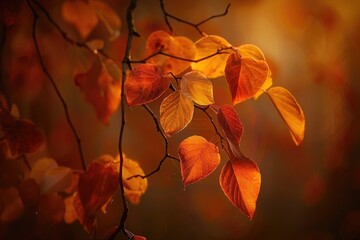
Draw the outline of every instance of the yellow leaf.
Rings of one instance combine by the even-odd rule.
[[[144,194],[147,189],[148,183],[146,178],[136,177],[131,178],[133,176],[137,175],[141,175],[141,176],[145,175],[144,172],[137,162],[129,158],[124,155],[123,172],[123,179],[125,194],[126,198],[133,204],[138,204],[140,200],[140,197]]]
[[[209,78],[214,78],[219,77],[224,75],[224,70],[228,54],[218,54],[210,58],[196,63],[192,63],[191,66],[193,70],[197,70],[203,73]],[[219,36],[213,35],[210,35],[203,37],[196,42],[195,43],[196,50],[195,59],[200,59],[211,55],[215,53],[219,50],[225,48],[231,47],[231,45],[223,38]]]
[[[192,71],[187,73],[182,77],[182,78],[180,82],[180,87],[183,92],[187,93],[191,97],[194,102],[200,105],[209,105],[213,103],[214,103],[213,94],[213,86],[210,80],[207,79],[205,75],[198,71]]]
[[[157,55],[149,59],[148,62],[158,65],[162,70],[163,74],[164,73],[172,72],[175,76],[190,67],[191,62],[188,60],[193,60],[195,55],[195,46],[193,42],[189,39],[185,37],[181,36],[172,36],[166,32],[162,31],[156,31],[149,35],[146,43],[146,47],[148,54],[152,54],[157,52],[161,49],[163,53],[167,54],[181,58],[186,60],[177,59],[172,57],[161,55]]]
[[[53,193],[65,190],[65,189],[71,185],[72,180],[72,176],[71,169],[66,167],[55,167],[57,168],[50,169],[46,171],[42,178],[42,179],[39,183],[40,194],[46,194]]]
[[[302,141],[304,137],[305,125],[305,117],[302,109],[293,95],[286,89],[282,87],[271,87],[267,92],[271,100],[275,106],[283,120],[284,120],[290,131],[292,137],[296,145],[299,145]]]
[[[197,182],[206,177],[214,171],[220,162],[220,157],[219,150],[216,145],[207,141],[204,137],[194,135],[183,140],[180,144],[178,148],[178,153],[180,158],[180,162],[182,179],[184,186]]]
[[[191,122],[193,115],[194,110],[194,106],[192,101],[185,93],[180,90],[177,90],[166,97],[163,101],[160,106],[160,123],[166,135],[170,137],[183,129]]]
[[[266,61],[265,57],[263,53],[257,46],[250,44],[245,44],[238,47],[238,51],[239,51],[242,57],[251,57],[255,59],[256,60],[261,60]]]
[[[96,53],[98,49],[103,49],[105,44],[103,40],[99,39],[94,39],[92,40],[91,40],[87,42],[86,43],[90,49]]]
[[[238,47],[238,51],[239,51],[242,57],[248,57],[256,59],[254,60],[259,60],[266,61],[265,57],[263,53],[257,46],[250,44],[245,44]],[[269,68],[268,75],[265,81],[262,85],[260,89],[254,96],[254,98],[255,100],[268,89],[272,86],[273,82],[270,69]]]

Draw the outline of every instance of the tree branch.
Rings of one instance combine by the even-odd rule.
[[[31,1],[42,11],[48,20],[60,34],[63,38],[66,41],[71,44],[75,45],[80,48],[83,48],[94,54],[100,53],[102,56],[108,59],[112,59],[101,49],[98,49],[95,51],[89,47],[89,45],[85,42],[77,41],[68,36],[68,35],[54,19],[44,6],[36,0],[29,0]]]
[[[62,95],[53,78],[50,73],[46,67],[42,57],[41,54],[38,42],[36,35],[36,31],[37,23],[39,17],[34,8],[30,2],[30,0],[27,0],[27,3],[32,11],[33,17],[32,36],[35,47],[35,48],[42,70],[49,80],[52,86],[55,91],[57,96],[61,103],[66,117],[67,122],[76,140],[78,150],[82,166],[83,169],[86,170],[86,163],[83,154],[80,137],[79,136],[74,126],[68,110],[68,107]]]
[[[164,1],[165,0],[160,0],[160,2],[161,10],[162,10],[165,22],[168,27],[171,34],[173,34],[173,29],[169,21],[169,18],[171,18],[179,22],[189,25],[193,27],[202,35],[206,35],[200,28],[201,25],[215,18],[221,17],[227,15],[228,11],[230,7],[230,2],[227,6],[224,12],[223,13],[214,15],[207,18],[201,21],[196,24],[193,23],[175,16],[167,12],[165,8]]]
[[[148,56],[143,59],[139,60],[132,60],[129,62],[134,63],[144,63],[150,59],[158,55],[163,55],[172,58],[184,61],[197,63],[198,62],[208,59],[220,54],[228,54],[230,53],[225,50],[229,50],[234,48],[232,47],[222,47],[224,48],[217,49],[217,51],[207,56],[197,59],[188,59],[176,56],[163,52],[161,47],[157,52],[155,52]]]
[[[119,169],[119,181],[121,193],[121,197],[123,206],[123,211],[121,217],[120,222],[117,228],[114,232],[109,239],[115,239],[121,230],[123,232],[124,236],[130,239],[133,237],[133,234],[127,230],[126,231],[125,224],[128,214],[128,208],[126,200],[123,179],[123,165],[124,161],[123,152],[123,136],[126,122],[125,115],[125,99],[124,82],[125,84],[127,66],[131,67],[130,64],[130,58],[133,36],[140,36],[135,30],[133,19],[133,14],[136,8],[137,0],[131,0],[129,5],[127,9],[127,16],[126,14],[128,34],[125,52],[122,62],[122,73],[121,96],[121,124],[119,136],[118,147],[119,154],[120,158]]]
[[[156,169],[145,175],[141,175],[137,174],[126,179],[129,180],[133,178],[140,177],[144,179],[160,171],[162,165],[167,158],[175,160],[180,161],[179,159],[169,154],[168,151],[169,143],[167,137],[163,131],[162,130],[158,119],[154,112],[145,104],[142,104],[143,108],[151,115],[156,126],[157,131],[160,133],[164,141],[165,147],[165,151],[164,155],[160,161]]]

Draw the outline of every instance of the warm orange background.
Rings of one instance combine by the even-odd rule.
[[[226,153],[222,154],[222,164],[207,179],[183,189],[178,163],[168,159],[160,172],[148,179],[149,187],[138,206],[131,206],[127,226],[134,233],[153,239],[270,239],[360,239],[360,162],[359,149],[360,59],[360,2],[355,1],[251,0],[233,0],[227,16],[212,20],[203,26],[204,32],[222,36],[235,46],[247,43],[253,43],[262,49],[270,64],[275,86],[282,86],[290,90],[303,108],[306,119],[305,139],[299,147],[295,146],[284,124],[266,95],[256,101],[250,100],[236,106],[245,128],[241,146],[242,151],[258,163],[262,174],[262,184],[255,215],[251,222],[226,199],[219,186],[218,179],[221,168],[227,160]],[[43,75],[35,57],[31,34],[31,13],[25,4],[15,24],[9,27],[3,61],[8,79],[8,92],[18,106],[22,117],[31,119],[41,128],[47,138],[47,144],[40,153],[30,156],[31,161],[42,155],[54,157],[60,165],[80,168],[75,142],[65,120],[62,108],[49,83]],[[47,64],[69,106],[69,110],[82,140],[86,158],[88,162],[103,154],[116,155],[120,118],[119,110],[112,118],[108,126],[102,125],[96,118],[95,112],[85,100],[73,81],[72,71],[79,50],[65,43],[42,16],[39,27],[42,51]],[[163,155],[163,141],[157,131],[151,118],[140,106],[127,110],[127,121],[124,145],[127,156],[138,161],[146,172],[153,170]],[[135,40],[133,58],[138,60],[146,55],[143,50],[146,38],[152,31],[160,29],[167,30],[162,17],[158,1],[139,1],[135,14],[135,23],[141,38]],[[207,0],[166,0],[165,4],[170,13],[195,23],[209,16],[221,13],[229,1]],[[195,111],[194,120],[185,130],[171,139],[171,153],[175,155],[178,143],[188,136],[198,134],[216,142],[217,138],[206,116],[201,111]],[[121,209],[120,198],[116,196],[106,215],[101,214],[98,220],[100,236],[118,223]],[[85,238],[81,225],[77,223],[71,226],[60,224],[50,229],[48,235],[53,239]],[[224,78],[212,80],[215,87],[215,100],[218,104],[231,103],[231,97]],[[44,1],[47,8],[70,35],[76,38],[78,32],[61,19],[60,8],[61,1]],[[106,51],[115,58],[121,59],[126,33],[122,33],[121,37],[107,46]],[[200,36],[192,27],[172,21],[176,35],[186,35],[195,42]],[[20,229],[27,231],[28,220],[24,218],[7,227],[11,237]],[[121,14],[124,32],[127,1],[111,1],[111,5]],[[160,100],[149,105],[158,114]],[[89,38],[100,36],[102,31],[95,32]]]

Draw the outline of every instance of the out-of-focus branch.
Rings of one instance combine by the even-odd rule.
[[[83,169],[86,170],[86,163],[83,154],[80,137],[79,136],[73,123],[69,113],[67,104],[60,91],[54,79],[46,67],[42,57],[41,54],[36,34],[36,30],[37,24],[39,17],[32,4],[29,0],[27,0],[27,4],[28,4],[33,14],[32,36],[35,47],[35,48],[42,70],[49,80],[55,92],[62,105],[66,118],[68,124],[76,140],[79,154],[82,166]]]

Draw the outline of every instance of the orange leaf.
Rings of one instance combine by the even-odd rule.
[[[194,135],[183,140],[180,144],[178,148],[178,152],[180,159],[180,163],[182,179],[184,186],[197,182],[206,177],[214,171],[220,162],[220,157],[219,150],[216,145],[207,141],[204,137]]]
[[[90,233],[93,231],[94,225],[95,220],[96,216],[94,213],[90,214],[87,213],[85,208],[84,207],[79,196],[78,192],[75,192],[73,196],[73,207],[76,213],[77,217],[79,221],[87,232]]]
[[[163,101],[160,106],[160,123],[166,135],[170,137],[185,128],[191,121],[193,117],[194,107],[192,100],[187,96],[181,90],[177,90],[166,97]]]
[[[146,178],[143,178],[145,179],[139,177],[128,179],[129,178],[136,175],[145,175],[144,172],[137,162],[136,162],[129,158],[125,156],[124,155],[123,172],[123,179],[125,194],[126,198],[133,204],[138,204],[140,200],[140,197],[144,194],[147,189],[148,183]]]
[[[182,91],[188,94],[194,102],[200,105],[209,105],[213,103],[214,103],[213,92],[213,86],[210,80],[207,79],[205,75],[198,71],[190,71],[183,76],[180,82],[180,87]]]
[[[73,198],[74,200],[74,195],[73,195],[64,199],[64,204],[65,208],[64,219],[65,223],[70,224],[77,220],[78,218],[76,211],[74,207]]]
[[[240,157],[235,157],[226,163],[222,170],[220,177],[220,184],[222,189],[224,193],[233,205],[238,208],[252,219],[256,208],[256,203],[257,201],[261,183],[261,176],[257,164],[252,160],[244,156]]]
[[[75,83],[79,86],[81,90],[84,94],[86,100],[92,104],[96,111],[98,119],[104,123],[108,124],[111,116],[117,109],[119,105],[120,101],[121,86],[120,81],[120,70],[116,64],[110,59],[106,59],[101,66],[99,61],[95,61],[93,65],[87,72],[79,74],[75,76]]]
[[[305,125],[305,117],[302,109],[295,98],[287,89],[280,87],[271,87],[267,92],[271,100],[275,106],[279,113],[282,118],[288,127],[290,131],[292,137],[296,145],[299,145],[302,141],[304,137]]]
[[[228,54],[217,54],[211,58],[191,64],[192,69],[200,71],[204,74],[209,78],[214,78],[219,77],[224,75],[224,71],[227,57],[228,59]],[[196,54],[194,59],[201,59],[205,57],[209,56],[215,53],[219,50],[223,48],[227,48],[232,46],[225,39],[219,36],[213,35],[209,35],[203,37],[197,41],[195,43],[196,50]]]
[[[143,104],[151,102],[158,98],[169,88],[170,82],[168,78],[163,76],[161,69],[157,65],[151,64],[142,64],[133,69],[129,74],[125,82],[125,92],[127,101],[130,106],[134,106]]]
[[[256,60],[261,60],[266,61],[265,57],[262,51],[256,46],[252,44],[245,44],[238,47],[238,51],[239,51],[242,57],[250,57],[255,59]]]
[[[239,146],[240,142],[243,132],[243,126],[233,106],[229,105],[224,105],[219,108],[217,115],[218,119],[218,122],[228,141],[231,148],[234,153],[239,153]]]
[[[92,6],[88,3],[84,1],[78,0],[73,1],[65,1],[62,5],[61,11],[63,19],[68,23],[74,26],[78,31],[80,35],[83,39],[86,39],[92,31],[97,25],[99,20],[97,15],[95,11]]]
[[[133,240],[146,240],[146,238],[142,236],[136,235],[134,235],[133,238]]]
[[[269,69],[267,63],[261,60],[256,60],[253,58],[245,57],[241,57],[240,53],[232,53],[229,57],[226,63],[225,72],[226,79],[230,89],[232,97],[233,105],[234,105],[255,96],[260,89],[267,78]]]
[[[195,55],[195,46],[193,42],[189,39],[185,37],[181,36],[172,36],[166,32],[160,30],[152,33],[149,36],[146,43],[146,48],[149,54],[149,55],[154,53],[158,51],[162,48],[162,52],[178,57],[189,60],[193,60]],[[157,55],[148,60],[151,63],[156,64],[161,67],[162,71],[165,73],[171,72],[175,75],[179,74],[185,70],[190,66],[191,62],[177,59],[162,55]]]
[[[28,120],[22,119],[16,119],[4,110],[0,110],[0,126],[5,138],[8,141],[10,149],[12,155],[16,155],[35,152],[43,143],[44,141],[43,137],[39,130],[35,125],[35,124]]]

